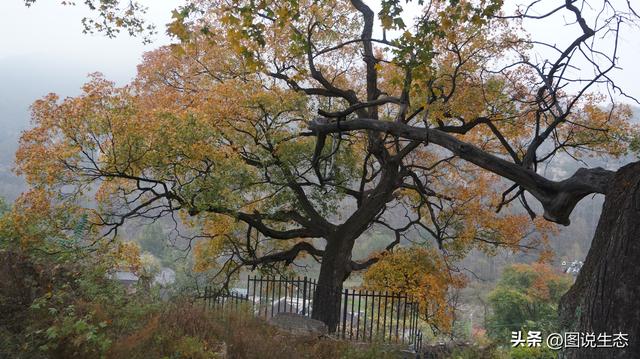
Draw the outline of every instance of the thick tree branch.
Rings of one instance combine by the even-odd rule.
[[[408,139],[422,141],[426,140],[447,149],[459,157],[476,165],[510,180],[518,184],[540,201],[544,209],[544,217],[548,220],[565,225],[570,223],[569,216],[578,201],[587,195],[593,193],[607,194],[608,184],[615,173],[601,168],[585,169],[580,169],[571,177],[562,181],[553,181],[519,165],[486,152],[475,146],[437,129],[429,129],[422,127],[410,126],[402,123],[382,121],[370,119],[357,119],[341,122],[339,130],[335,122],[328,122],[325,118],[310,122],[309,128],[313,134],[320,135],[340,131],[351,131],[364,130],[381,132]]]
[[[307,242],[298,242],[289,249],[287,250],[270,254],[260,257],[252,259],[241,259],[244,265],[252,266],[254,270],[258,265],[265,265],[279,262],[283,262],[288,265],[292,263],[300,254],[302,252],[306,252],[315,257],[322,257],[324,251],[316,248],[311,244]]]

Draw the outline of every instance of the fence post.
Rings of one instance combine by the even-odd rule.
[[[255,310],[256,292],[256,287],[257,283],[256,278],[254,275],[253,282],[253,291],[252,308],[252,315],[255,315]]]
[[[353,329],[354,315],[355,295],[355,290],[352,290],[351,297],[351,310],[349,316],[350,318],[349,339],[352,339],[353,335]],[[348,296],[345,296],[345,300],[347,297]]]
[[[376,336],[378,336],[380,331],[380,318],[381,306],[382,296],[382,292],[379,292],[377,297],[378,297],[377,313],[376,320]],[[384,332],[384,327],[383,330]]]
[[[405,295],[404,297],[403,314],[402,334],[402,344],[406,343],[405,342],[406,327],[407,307],[407,296]]]
[[[258,317],[262,316],[261,315],[261,309],[263,298],[262,287],[263,285],[262,280],[263,280],[261,276],[259,279],[259,287],[258,291],[259,295],[258,300]]]
[[[272,285],[271,290],[271,312],[270,317],[273,317],[274,315],[274,307],[275,289],[275,285],[276,281],[274,276],[272,282],[271,280]],[[267,280],[267,292],[269,292],[269,289],[270,285],[269,280]]]
[[[375,302],[375,291],[372,291],[371,296],[371,307],[370,326],[370,333],[369,341],[372,342],[373,340],[373,324],[374,320]]]
[[[286,277],[283,279],[281,276],[281,280],[284,280],[284,310],[286,312],[288,312],[287,304],[288,306],[287,300],[288,294],[287,292],[288,280]],[[278,302],[279,304],[282,298],[280,296],[278,299]],[[278,309],[280,306],[281,305],[278,305]]]
[[[280,310],[280,303],[282,288],[282,276],[279,281],[278,279],[278,298],[277,311],[279,314]],[[286,281],[285,283],[285,294],[286,292]],[[275,293],[275,282],[274,284],[274,295]],[[272,311],[272,317],[273,315],[273,309]],[[286,303],[285,306],[286,307]],[[284,309],[286,310],[286,308]]]
[[[295,281],[296,293],[296,314],[298,314],[300,313],[299,309],[300,291],[300,278],[299,275]]]
[[[366,341],[367,337],[366,335],[367,331],[367,320],[368,300],[368,290],[365,290],[364,301],[364,309],[363,328],[363,341]]]
[[[389,341],[391,342],[393,339],[393,325],[394,305],[394,294],[392,291],[391,296],[390,310],[389,327]]]
[[[250,280],[251,276],[249,275],[248,274],[247,281],[247,289],[246,296],[248,301],[248,299],[250,288],[250,282],[251,284]]]
[[[362,291],[360,290],[358,290],[358,299],[357,312],[356,331],[356,340],[360,339],[359,338],[360,318],[360,312],[362,296]]]
[[[302,308],[303,315],[308,316],[309,316],[307,312],[307,307],[306,303],[307,297],[307,278],[305,275],[303,285],[303,310]]]
[[[417,339],[416,338],[417,332],[416,334],[417,324],[417,320],[416,318],[418,314],[416,304],[414,301],[411,308],[412,312],[411,321],[411,337],[412,343],[416,344]]]
[[[398,294],[397,309],[396,328],[395,333],[395,337],[396,343],[398,343],[398,339],[400,322],[400,313],[401,307],[400,303],[402,302],[401,294]]]
[[[382,338],[383,342],[385,340],[386,332],[387,311],[388,303],[388,291],[385,291],[384,302],[384,306],[383,323]]]
[[[345,339],[346,327],[347,306],[348,300],[348,289],[344,289],[344,299],[342,327],[342,338]]]

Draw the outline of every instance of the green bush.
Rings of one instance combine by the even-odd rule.
[[[498,343],[507,344],[513,331],[524,331],[533,330],[545,333],[558,331],[558,318],[557,309],[560,298],[570,287],[572,279],[568,276],[556,273],[553,268],[543,264],[535,263],[530,265],[526,264],[517,264],[506,268],[497,286],[489,295],[489,302],[492,312],[488,319],[487,330],[488,336]]]

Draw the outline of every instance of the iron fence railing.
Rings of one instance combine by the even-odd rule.
[[[333,334],[344,339],[359,341],[379,341],[390,343],[408,345],[417,352],[422,346],[423,335],[420,326],[419,304],[407,295],[346,288],[340,291],[339,322]],[[313,313],[313,298],[318,285],[315,279],[305,277],[289,278],[267,278],[248,276],[246,289],[237,288],[229,292],[216,291],[206,286],[203,298],[207,306],[225,309],[238,309],[245,305],[256,316],[267,319],[279,313],[295,313],[310,317]]]

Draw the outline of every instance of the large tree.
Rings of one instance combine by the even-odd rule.
[[[598,88],[621,92],[609,78],[616,66],[619,29],[637,17],[627,1],[618,8],[608,1],[596,10],[579,1],[566,0],[548,9],[539,0],[508,15],[501,1],[434,1],[407,5],[415,14],[410,25],[405,7],[398,1],[382,1],[377,15],[364,1],[194,1],[177,13],[169,29],[181,42],[146,55],[135,82],[121,89],[96,76],[81,96],[61,102],[52,95],[34,105],[35,128],[23,135],[17,166],[40,191],[74,196],[99,182],[99,206],[91,219],[111,235],[130,218],[151,218],[178,213],[200,229],[197,252],[226,260],[212,262],[230,276],[241,266],[288,265],[305,252],[322,262],[314,315],[334,327],[337,320],[338,291],[351,272],[368,268],[380,258],[380,252],[363,261],[352,260],[355,241],[375,225],[394,234],[385,249],[390,252],[410,230],[439,246],[446,259],[456,260],[475,247],[491,251],[497,244],[524,249],[545,238],[544,229],[531,235],[533,226],[547,228],[536,218],[536,209],[528,204],[528,193],[541,203],[546,220],[566,225],[577,202],[591,193],[608,194],[615,173],[599,168],[584,168],[565,180],[546,179],[537,169],[560,153],[576,158],[590,153],[622,155],[633,139],[630,108],[609,103],[610,97],[593,93]],[[544,44],[521,30],[522,21],[544,21],[559,16],[571,17],[576,36],[565,45]],[[515,201],[519,202],[527,215],[495,213]],[[541,47],[546,48],[543,58],[535,53]]]

